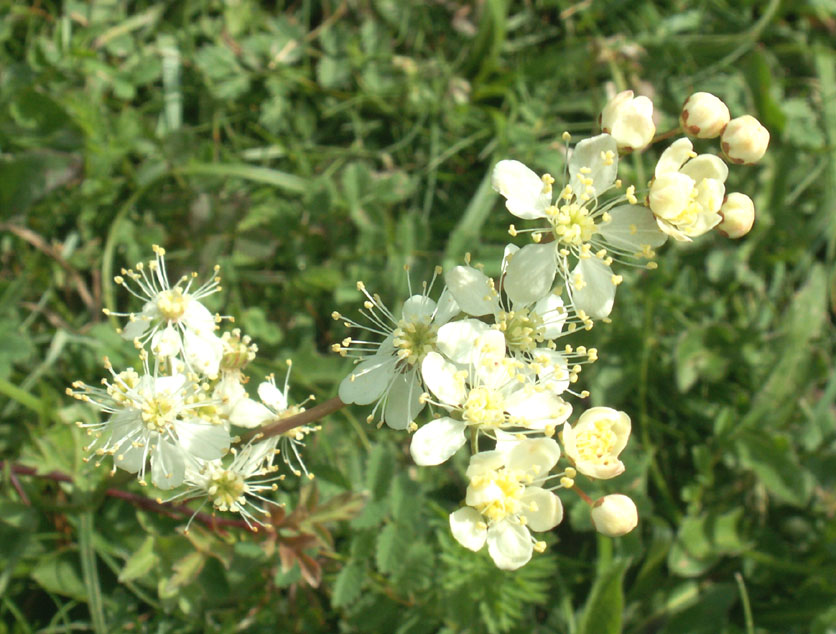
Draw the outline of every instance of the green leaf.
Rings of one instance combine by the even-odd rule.
[[[624,604],[623,587],[623,578],[629,564],[628,560],[622,559],[616,561],[596,578],[585,606],[578,630],[578,634],[619,634],[622,630],[622,613]]]
[[[354,602],[360,595],[366,575],[365,567],[361,563],[355,562],[351,562],[342,568],[336,577],[332,599],[332,606],[336,608],[347,606]]]
[[[33,150],[28,152],[7,157],[0,156],[0,209],[4,209],[4,215],[24,214],[29,207],[51,191],[78,177],[82,166],[82,161],[79,155],[47,150]]]
[[[742,466],[753,471],[768,491],[781,501],[798,507],[805,506],[812,492],[813,484],[810,474],[803,469],[796,455],[789,437],[782,435],[770,436],[754,430],[746,430],[735,441],[734,448]]]
[[[159,564],[159,558],[155,551],[155,541],[153,537],[149,535],[145,539],[141,545],[128,559],[119,575],[119,582],[125,582],[130,581],[144,576]]]
[[[308,180],[298,176],[269,168],[233,163],[193,163],[174,169],[176,173],[184,175],[207,176],[214,176],[224,178],[239,178],[250,181],[262,183],[276,187],[286,192],[299,194],[307,192],[310,187]]]
[[[77,551],[73,550],[64,550],[40,560],[31,573],[32,578],[42,587],[46,590],[64,596],[68,596],[81,601],[87,601],[87,590],[82,577]]]
[[[200,552],[191,552],[173,564],[173,568],[174,574],[167,578],[161,579],[158,589],[160,598],[165,599],[171,598],[177,595],[181,588],[187,586],[196,580],[203,568],[206,562],[206,556]]]
[[[376,560],[377,568],[382,572],[389,575],[397,569],[406,551],[410,541],[408,532],[404,528],[390,522],[379,534],[377,539]]]
[[[371,491],[374,500],[379,500],[384,498],[389,490],[393,475],[394,469],[394,460],[391,446],[380,442],[374,446],[369,454],[366,471],[366,486]]]

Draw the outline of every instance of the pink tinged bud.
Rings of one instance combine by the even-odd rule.
[[[655,134],[656,129],[653,120],[653,105],[650,99],[644,96],[634,97],[631,89],[619,93],[607,103],[599,117],[599,123],[603,132],[607,133],[614,137],[619,150],[629,151],[642,149],[649,145]]]
[[[725,103],[713,94],[705,92],[698,92],[693,94],[685,101],[680,117],[680,122],[686,134],[699,138],[715,138],[723,132],[730,120],[730,113]]]
[[[749,115],[744,115],[730,121],[721,137],[721,147],[726,157],[733,163],[752,165],[762,158],[766,151],[770,140],[770,135],[768,131],[756,118]]]
[[[620,537],[630,532],[637,526],[638,520],[637,508],[632,499],[625,495],[619,494],[611,494],[603,497],[594,502],[591,511],[591,516],[594,527],[598,532],[611,537]]]
[[[719,213],[724,220],[716,227],[722,234],[730,238],[735,239],[739,238],[747,234],[751,229],[753,225],[755,217],[755,210],[753,201],[746,195],[741,193],[734,192],[727,195]]]

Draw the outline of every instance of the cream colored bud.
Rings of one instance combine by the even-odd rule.
[[[768,130],[754,117],[750,115],[744,115],[730,121],[721,137],[721,147],[728,160],[734,163],[751,165],[760,160],[766,152],[770,138]]]
[[[595,501],[591,510],[592,523],[598,532],[611,537],[620,537],[630,532],[637,526],[638,520],[637,508],[632,499],[625,495],[619,494],[609,494]]]
[[[747,234],[751,229],[753,225],[755,217],[755,210],[753,201],[746,195],[738,192],[734,192],[727,195],[719,213],[724,220],[716,227],[722,234],[730,238],[735,239],[739,238]]]
[[[656,129],[653,120],[653,105],[650,99],[644,96],[634,97],[631,89],[619,93],[608,102],[602,111],[599,120],[602,131],[613,136],[619,149],[628,151],[641,150],[649,145],[655,134]]]
[[[680,117],[680,122],[686,134],[699,138],[714,138],[721,135],[730,120],[729,110],[725,103],[713,94],[705,92],[698,92],[693,94],[685,101]]]

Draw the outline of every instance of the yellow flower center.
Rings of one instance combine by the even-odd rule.
[[[173,417],[174,405],[170,399],[165,395],[161,395],[145,402],[142,407],[141,413],[142,419],[149,431],[161,433],[169,426]]]
[[[426,320],[421,319],[410,321],[403,319],[398,323],[398,327],[393,332],[393,342],[396,348],[399,359],[406,361],[410,365],[414,365],[423,359],[426,354],[435,348],[437,337],[437,329]]]
[[[506,418],[504,409],[505,405],[503,396],[498,391],[483,387],[477,387],[470,390],[463,409],[463,419],[470,425],[486,427],[497,427],[503,424]]]
[[[207,491],[209,499],[218,510],[225,511],[236,508],[238,504],[242,504],[246,501],[244,495],[246,488],[245,480],[238,474],[229,470],[221,470],[216,472],[210,477],[209,484]]]
[[[514,311],[501,311],[497,320],[498,328],[504,333],[506,343],[509,349],[514,352],[531,353],[543,339],[543,318],[535,312],[530,313],[526,308]]]
[[[520,500],[525,490],[524,482],[529,480],[522,471],[510,471],[503,468],[475,477],[471,482],[471,486],[476,489],[495,488],[496,496],[490,501],[474,506],[482,515],[495,522],[503,519],[511,515],[516,515],[521,511],[522,507]]]
[[[176,288],[159,293],[156,300],[157,308],[165,319],[169,321],[177,321],[184,315],[187,305],[188,297],[183,295],[182,291],[178,286]]]
[[[550,219],[557,240],[566,244],[579,247],[588,242],[598,230],[594,220],[586,206],[577,202],[572,202],[563,205],[559,208],[551,208],[555,211],[550,214]]]
[[[592,428],[583,430],[576,434],[576,447],[580,460],[606,466],[610,464],[613,457],[613,449],[618,441],[617,436],[613,429],[614,421],[607,419],[598,419],[594,424]]]

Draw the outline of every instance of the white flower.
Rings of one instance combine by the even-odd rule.
[[[517,569],[529,561],[534,550],[542,551],[546,544],[533,540],[530,531],[541,532],[551,530],[563,520],[563,508],[560,499],[552,492],[542,487],[560,456],[559,446],[554,440],[545,438],[504,441],[501,449],[472,455],[466,474],[470,481],[467,491],[466,506],[450,514],[451,531],[457,541],[469,550],[478,551],[487,543],[490,556],[499,568],[507,570]]]
[[[662,153],[655,170],[655,176],[649,192],[649,205],[661,230],[677,240],[686,241],[705,233],[721,222],[719,213],[725,193],[725,181],[728,175],[728,167],[718,156],[705,154],[697,156],[689,139],[683,138],[676,141]]]
[[[247,428],[257,428],[298,414],[305,411],[304,404],[313,399],[313,395],[298,405],[289,406],[289,380],[292,363],[289,359],[287,363],[288,369],[282,390],[277,387],[274,375],[270,375],[258,386],[257,391],[260,402],[248,397],[239,399],[229,415],[230,422],[237,426]],[[314,476],[308,471],[300,454],[300,448],[304,446],[304,441],[307,435],[319,430],[320,426],[304,425],[292,429],[279,435],[281,454],[285,463],[296,477],[303,474],[311,480]]]
[[[571,406],[536,380],[531,370],[521,362],[504,356],[506,346],[503,334],[497,330],[489,329],[471,340],[471,357],[467,365],[447,361],[441,354],[434,352],[428,353],[422,364],[422,373],[426,384],[437,400],[430,402],[448,411],[450,415],[435,419],[418,429],[413,435],[410,450],[417,465],[426,466],[441,464],[451,457],[466,441],[465,432],[469,427],[473,433],[496,437],[497,430],[514,429],[552,434],[556,426],[566,420],[571,412]]]
[[[705,92],[696,92],[688,97],[684,104],[680,117],[680,123],[687,134],[700,138],[715,138],[721,134],[730,120],[730,113],[725,103],[713,94]]]
[[[727,237],[735,239],[742,237],[750,231],[753,225],[755,218],[755,211],[754,204],[750,197],[744,194],[736,192],[732,192],[727,195],[720,211],[722,222],[717,225],[717,229]]]
[[[552,202],[553,178],[547,174],[540,177],[520,162],[508,160],[500,161],[493,170],[492,180],[493,188],[506,198],[506,207],[512,214],[524,219],[542,219],[548,222],[555,244],[538,244],[542,230],[524,230],[534,233],[535,243],[526,246],[513,256],[507,268],[506,280],[526,281],[517,288],[528,288],[531,296],[543,296],[543,289],[550,290],[556,273],[562,278],[576,313],[587,329],[592,327],[592,320],[606,317],[611,312],[616,288],[622,279],[609,268],[615,259],[653,258],[653,249],[664,243],[666,236],[659,229],[650,210],[638,205],[632,186],[624,194],[605,200],[601,197],[621,184],[616,181],[618,161],[616,141],[610,134],[603,134],[578,142],[569,161],[569,181]],[[511,235],[523,233],[511,226]]]
[[[78,382],[73,386],[80,391],[69,393],[81,400],[92,403],[111,416],[106,422],[87,425],[80,424],[94,440],[84,449],[100,456],[113,455],[114,466],[139,475],[140,482],[145,483],[146,466],[150,460],[152,484],[161,489],[177,487],[182,483],[187,459],[213,460],[221,457],[227,452],[230,442],[229,434],[223,425],[208,421],[201,417],[201,408],[213,409],[214,401],[205,396],[199,385],[192,383],[183,375],[157,376],[146,373],[141,376],[131,370],[116,374],[108,362],[106,366],[113,376],[112,382],[103,381],[107,390],[90,387]]]
[[[619,150],[636,151],[644,149],[653,139],[656,129],[653,119],[653,105],[650,99],[644,96],[634,97],[631,89],[619,93],[608,102],[602,111],[599,121],[602,131],[612,135],[618,145]]]
[[[609,479],[621,474],[625,468],[618,456],[627,444],[631,429],[631,422],[628,414],[606,407],[595,407],[588,410],[581,415],[574,427],[566,423],[563,428],[562,439],[567,456],[572,460],[577,470],[587,476],[599,479]]]
[[[768,147],[770,135],[767,129],[754,117],[750,115],[744,115],[730,121],[723,132],[721,139],[721,146],[724,154],[732,163],[752,165],[763,157]]]
[[[134,296],[144,301],[141,313],[115,313],[105,309],[105,314],[128,317],[129,323],[120,331],[123,337],[132,341],[140,348],[150,341],[152,352],[162,358],[170,358],[182,353],[190,368],[211,377],[217,374],[223,351],[223,344],[214,333],[219,316],[212,315],[200,300],[220,290],[220,278],[215,276],[197,289],[192,291],[191,286],[197,275],[183,276],[172,286],[169,281],[165,264],[165,250],[154,244],[155,259],[146,264],[138,263],[135,270],[125,269],[113,281],[123,286]],[[215,274],[220,269],[216,265]]]
[[[170,500],[181,498],[191,499],[203,497],[216,511],[239,513],[250,528],[254,529],[253,524],[265,525],[263,521],[270,514],[263,504],[279,505],[274,500],[264,497],[263,493],[277,491],[276,482],[284,479],[285,475],[274,475],[279,468],[273,464],[273,457],[276,452],[277,436],[258,442],[249,441],[241,450],[231,449],[233,460],[193,461],[187,465],[184,482],[185,490]]]
[[[610,494],[599,499],[592,504],[591,515],[593,525],[599,533],[612,537],[619,537],[631,532],[638,524],[638,513],[635,503],[627,496],[620,494]]]
[[[405,430],[425,406],[419,398],[423,392],[420,370],[421,363],[427,354],[435,349],[438,328],[461,311],[446,290],[437,303],[428,296],[433,284],[425,285],[422,294],[413,294],[404,304],[400,316],[395,316],[382,302],[378,294],[370,295],[361,281],[357,287],[366,297],[362,314],[370,321],[369,325],[361,324],[334,312],[334,319],[343,320],[346,326],[364,330],[384,338],[378,342],[348,337],[331,348],[343,356],[358,356],[357,365],[340,384],[338,394],[342,402],[363,405],[376,403],[368,420],[372,421],[378,408],[382,408],[382,420],[393,429]],[[440,272],[437,268],[432,282]]]

